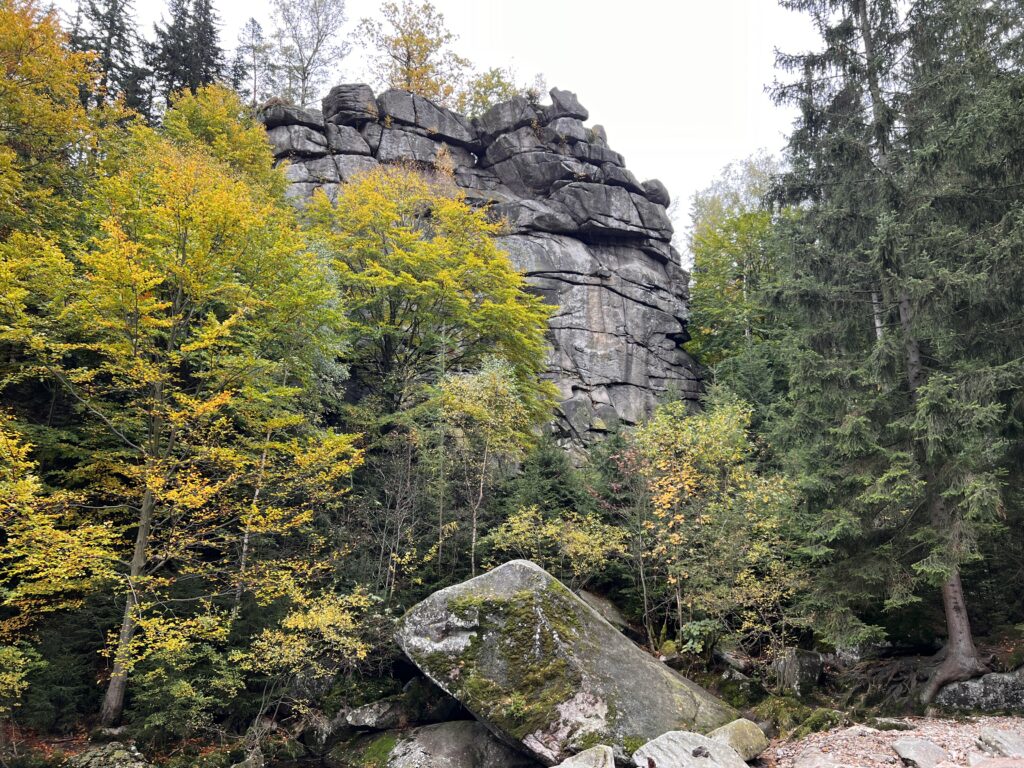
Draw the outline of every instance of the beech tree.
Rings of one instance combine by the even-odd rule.
[[[89,199],[97,234],[70,260],[58,250],[6,253],[5,269],[19,279],[20,302],[7,308],[8,338],[20,345],[28,371],[56,381],[93,428],[88,441],[90,456],[79,472],[92,479],[84,492],[90,504],[133,532],[120,559],[128,564],[122,576],[123,621],[112,651],[112,671],[100,718],[108,724],[118,719],[138,649],[136,634],[140,629],[151,639],[168,621],[162,601],[179,577],[203,582],[214,595],[236,570],[226,548],[241,541],[237,577],[244,586],[251,577],[250,532],[286,531],[300,524],[309,510],[262,501],[283,438],[300,437],[305,420],[297,403],[314,368],[338,349],[340,324],[334,289],[317,260],[298,238],[287,208],[264,187],[243,180],[170,115],[173,141],[145,128],[131,128],[109,152]],[[346,474],[358,454],[350,438],[319,437],[317,452],[333,451],[335,470]],[[301,442],[286,450],[281,461],[316,466]],[[265,167],[270,168],[269,148],[263,143]],[[219,549],[225,559],[210,560],[208,554]]]

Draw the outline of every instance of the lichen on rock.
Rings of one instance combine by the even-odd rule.
[[[402,620],[397,639],[411,660],[428,676],[501,737],[524,748],[546,764],[553,765],[574,754],[599,744],[609,744],[623,760],[627,755],[627,744],[644,742],[668,730],[684,728],[706,731],[737,718],[735,711],[632,644],[570,590],[533,563],[520,560],[507,563],[486,574],[438,592],[412,608]]]

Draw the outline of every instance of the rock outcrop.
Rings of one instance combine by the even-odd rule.
[[[572,92],[551,89],[552,104],[543,106],[519,98],[497,105],[473,121],[408,92],[393,90],[375,96],[368,85],[336,85],[324,100],[322,113],[273,103],[262,112],[277,159],[288,164],[289,194],[300,202],[319,188],[332,197],[340,184],[381,163],[411,163],[428,171],[444,165],[471,204],[486,207],[509,223],[500,243],[537,291],[557,307],[550,324],[549,374],[561,393],[555,436],[578,445],[593,442],[618,422],[637,423],[667,391],[693,399],[699,390],[696,366],[680,345],[687,340],[687,276],[671,243],[672,226],[665,212],[670,196],[659,180],[640,181],[625,167],[623,157],[609,148],[603,127],[583,125],[589,114]]]
[[[631,643],[572,592],[537,565],[517,559],[478,577],[437,592],[408,611],[401,623],[397,639],[408,657],[429,677],[504,740],[521,745],[546,765],[553,765],[595,744],[611,745],[618,760],[627,761],[630,748],[678,728],[705,732],[738,718],[736,711]]]
[[[941,689],[936,697],[935,703],[942,707],[949,709],[975,712],[1024,714],[1024,667],[1011,672],[999,673],[990,673],[975,679],[947,684]]]

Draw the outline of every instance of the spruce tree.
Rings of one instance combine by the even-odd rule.
[[[1005,506],[1003,483],[1008,452],[1004,432],[1021,379],[1024,348],[1008,330],[1021,322],[1017,301],[1024,279],[1019,260],[1020,121],[1013,118],[1024,81],[1013,45],[1022,20],[1018,3],[995,6],[971,0],[922,0],[905,11],[889,0],[791,0],[782,4],[811,13],[826,43],[824,52],[781,59],[801,79],[778,89],[779,99],[797,104],[802,113],[790,141],[791,171],[784,180],[781,197],[805,210],[793,240],[787,295],[791,310],[793,359],[787,405],[781,408],[776,440],[801,479],[821,557],[828,561],[831,578],[823,579],[819,607],[832,615],[832,636],[866,637],[861,618],[878,606],[872,598],[881,593],[892,611],[924,598],[926,585],[939,588],[948,637],[921,695],[928,702],[943,683],[976,675],[983,667],[973,641],[961,577],[963,568],[978,557],[978,539],[991,532]]]
[[[132,0],[79,0],[69,34],[71,50],[95,53],[99,77],[96,87],[91,92],[82,94],[84,103],[98,106],[126,95],[133,86],[139,64],[140,42],[133,18]]]
[[[223,71],[223,54],[219,44],[216,15],[209,0],[169,0],[169,19],[155,26],[156,39],[150,61],[161,94],[166,101],[177,91],[187,89],[194,94],[199,88],[217,82]]]

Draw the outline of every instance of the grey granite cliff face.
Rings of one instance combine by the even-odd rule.
[[[289,194],[300,202],[319,188],[332,197],[340,184],[381,163],[412,163],[428,171],[442,165],[454,172],[454,179],[472,205],[483,206],[509,223],[500,243],[537,292],[557,308],[550,322],[549,374],[560,391],[560,410],[554,427],[557,438],[580,446],[594,442],[617,423],[636,424],[668,391],[693,400],[698,394],[697,366],[680,345],[687,340],[687,275],[670,243],[673,228],[665,212],[670,195],[658,180],[640,182],[625,166],[622,156],[609,148],[604,128],[584,125],[589,116],[572,92],[551,89],[551,105],[535,105],[520,97],[498,105],[473,121],[415,95],[394,89],[376,96],[368,85],[337,85],[323,101],[322,113],[283,105],[268,106],[261,113],[277,158],[288,163]]]

